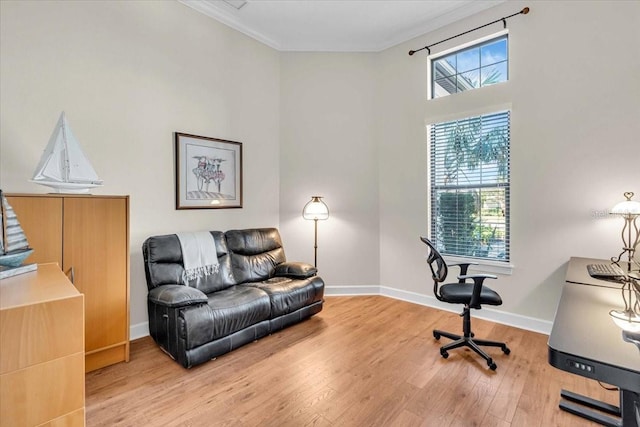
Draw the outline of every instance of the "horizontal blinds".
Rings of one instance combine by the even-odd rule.
[[[509,261],[509,235],[510,125],[510,111],[495,113],[435,124],[430,126],[431,162],[431,235],[440,250],[446,254]]]

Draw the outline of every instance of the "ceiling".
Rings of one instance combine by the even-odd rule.
[[[501,0],[223,0],[178,0],[182,3],[239,31],[277,50],[284,51],[299,51],[374,52],[383,50],[506,1]]]

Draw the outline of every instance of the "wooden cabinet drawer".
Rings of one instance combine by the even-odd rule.
[[[28,425],[35,426],[57,418],[62,414],[67,414],[84,407],[84,369],[77,369],[84,365],[84,353],[80,352],[70,356],[53,360],[9,373],[0,376],[0,393],[2,400],[0,407],[0,417],[3,425],[11,426]]]
[[[84,351],[83,337],[84,331],[81,314],[83,310],[83,296],[79,294],[75,297],[7,309],[0,311],[0,346],[3,350],[0,362],[0,374],[25,368],[32,365]]]
[[[0,280],[0,426],[35,426],[44,425],[64,427],[84,426],[84,297],[69,281],[56,264],[39,264],[37,270]]]

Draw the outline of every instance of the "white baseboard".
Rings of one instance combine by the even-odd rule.
[[[325,286],[325,295],[330,296],[351,296],[380,295],[396,299],[439,309],[452,312],[459,312],[455,306],[438,301],[435,297],[384,286]],[[552,327],[552,322],[535,318],[488,308],[484,308],[473,312],[473,316],[482,319],[544,334],[549,335]],[[133,340],[145,337],[149,335],[149,327],[148,322],[143,322],[130,326],[130,340]]]
[[[144,322],[133,325],[130,326],[130,340],[133,340],[145,337],[150,335],[149,332],[149,325],[148,321]]]
[[[460,310],[450,304],[444,303],[431,296],[383,286],[327,286],[324,293],[329,296],[380,295],[417,304],[452,312],[459,312]],[[549,321],[483,307],[481,310],[474,311],[473,316],[482,319],[544,334],[549,335],[552,327],[552,322]]]
[[[370,295],[380,295],[380,286],[325,286],[325,295],[332,296],[347,296]]]

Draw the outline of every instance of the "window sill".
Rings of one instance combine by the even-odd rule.
[[[512,275],[514,266],[507,262],[494,261],[475,258],[459,257],[444,255],[443,256],[447,264],[464,263],[477,263],[477,265],[471,265],[469,268],[469,274],[473,274],[473,272],[506,275]]]

